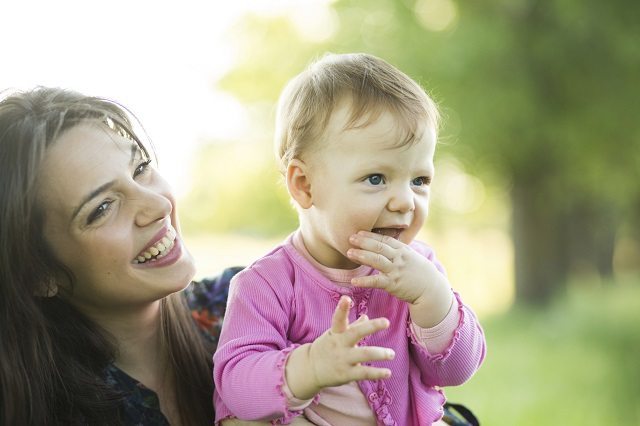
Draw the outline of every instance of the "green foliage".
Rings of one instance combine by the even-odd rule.
[[[267,101],[273,105],[288,80],[298,73],[309,63],[313,60],[318,53],[318,46],[306,42],[295,35],[295,30],[288,19],[280,18],[268,20],[250,14],[234,28],[235,41],[238,46],[239,56],[236,67],[219,81],[220,88],[229,91],[241,101],[249,104]]]
[[[515,233],[516,263],[522,272],[522,259],[530,258],[557,271],[548,275],[545,286],[559,285],[574,260],[571,253],[561,260],[557,253],[570,253],[571,247],[558,246],[558,240],[570,242],[575,246],[587,245],[580,237],[603,223],[615,223],[587,244],[604,247],[618,229],[631,229],[630,234],[640,235],[637,220],[640,205],[640,147],[640,121],[635,117],[640,87],[640,3],[632,1],[605,2],[576,0],[544,2],[528,0],[491,0],[483,2],[401,0],[343,0],[332,3],[337,29],[331,38],[320,42],[306,40],[287,17],[248,16],[234,31],[239,54],[238,64],[219,84],[248,105],[273,105],[286,82],[322,53],[363,51],[381,56],[421,83],[441,105],[445,119],[438,156],[453,156],[463,163],[467,172],[512,188],[521,197],[519,226],[544,227],[550,231],[544,234],[535,232]],[[201,227],[213,222],[224,229],[261,229],[266,232],[291,225],[291,210],[278,190],[257,191],[236,185],[216,202],[225,209],[217,218],[194,219]],[[455,15],[450,27],[442,31],[427,30],[419,10],[422,6],[436,3],[452,5]],[[258,128],[271,128],[273,116],[262,115],[251,122]],[[531,287],[538,279],[530,268],[539,268],[538,263],[515,276],[532,278],[524,287]],[[573,218],[586,211],[592,212],[578,227]],[[196,188],[196,203],[202,203],[206,190]],[[247,206],[244,215],[230,209],[231,205]],[[260,142],[270,147],[270,134]],[[287,221],[280,226],[276,222],[281,216]],[[248,214],[258,208],[263,215]]]
[[[270,153],[265,150],[255,152],[256,145],[237,142],[233,144],[210,144],[202,148],[194,164],[194,181],[198,183],[183,202],[189,207],[184,209],[181,218],[186,233],[198,234],[234,232],[269,236],[285,234],[295,229],[297,221],[294,209],[289,202],[288,194]]]
[[[408,0],[401,2],[350,0],[335,3],[340,28],[332,39],[322,44],[305,43],[285,17],[269,20],[253,16],[246,19],[236,31],[243,56],[239,64],[222,82],[222,86],[248,102],[262,101],[275,102],[280,88],[309,62],[326,51],[365,51],[382,56],[422,83],[448,109],[454,111],[461,120],[460,144],[445,146],[481,175],[487,167],[501,169],[505,175],[517,175],[526,181],[539,182],[541,175],[549,179],[547,194],[561,200],[568,191],[602,194],[605,182],[610,201],[623,201],[637,195],[637,189],[627,184],[630,172],[637,179],[640,171],[638,153],[640,149],[640,131],[632,112],[640,90],[640,49],[635,42],[640,32],[638,25],[619,26],[619,22],[629,21],[640,15],[636,2],[617,2],[605,5],[600,2],[553,2],[542,4],[528,1],[508,2],[497,0],[480,4],[457,2],[458,18],[454,29],[442,32],[432,32],[422,27],[414,11],[415,2]]]
[[[505,425],[534,426],[546,424],[579,425],[640,424],[640,364],[636,361],[640,350],[640,289],[637,276],[634,281],[605,286],[588,286],[582,283],[545,310],[530,310],[516,309],[503,316],[482,320],[488,344],[488,353],[484,364],[475,376],[463,386],[445,389],[448,400],[467,404],[484,424],[495,426]]]

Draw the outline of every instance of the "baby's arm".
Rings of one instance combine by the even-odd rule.
[[[353,285],[380,288],[409,304],[410,320],[420,328],[429,329],[440,324],[447,314],[457,314],[458,323],[451,335],[450,343],[439,353],[431,354],[414,334],[414,328],[409,326],[413,344],[411,348],[416,363],[423,371],[423,377],[428,385],[448,386],[460,384],[469,379],[478,368],[484,358],[485,352],[485,341],[483,332],[475,315],[451,289],[443,269],[434,256],[432,251],[426,248],[421,253],[393,238],[363,231],[351,238],[352,244],[358,248],[348,250],[348,254],[352,259],[377,269],[380,274],[353,279]],[[454,308],[458,312],[450,312]]]
[[[295,347],[289,343],[286,336],[289,322],[289,308],[292,304],[292,292],[288,283],[281,283],[277,290],[254,269],[245,269],[236,276],[231,284],[225,320],[222,327],[218,348],[214,356],[214,371],[216,414],[216,421],[232,416],[245,420],[267,420],[294,415],[286,408],[286,400],[281,391],[282,380],[286,358]]]
[[[362,316],[352,324],[347,323],[351,300],[344,295],[340,300],[333,316],[331,328],[312,343],[303,345],[295,349],[291,354],[286,365],[285,373],[288,386],[294,396],[299,399],[309,399],[326,387],[342,385],[353,381],[366,380],[376,380],[389,377],[391,373],[389,369],[366,366],[360,364],[365,362],[392,359],[395,355],[393,350],[385,348],[369,346],[360,347],[356,345],[362,338],[389,327],[389,321],[384,318],[369,320],[366,316]]]
[[[483,361],[486,349],[486,344],[483,331],[474,313],[463,303],[458,294],[454,293],[456,300],[452,309],[457,309],[457,324],[451,335],[448,345],[438,345],[438,352],[431,352],[426,348],[432,348],[428,345],[424,346],[424,341],[420,342],[419,337],[414,334],[415,328],[411,327],[411,339],[412,343],[410,347],[412,358],[423,372],[422,379],[424,383],[430,386],[456,386],[463,383],[473,376]]]
[[[409,246],[391,237],[365,231],[361,231],[350,237],[350,242],[357,248],[349,249],[347,253],[349,258],[361,264],[370,266],[378,270],[379,274],[355,278],[351,283],[357,286],[383,289],[395,297],[408,303],[412,320],[419,326],[425,328],[433,327],[442,321],[451,308],[453,301],[453,295],[446,276],[437,269],[435,264],[424,257]]]
[[[341,301],[336,309],[332,328],[316,339],[313,343],[300,346],[290,343],[287,336],[291,314],[290,307],[295,305],[289,283],[278,283],[277,290],[255,271],[245,270],[239,274],[232,284],[227,311],[214,361],[216,416],[218,421],[232,416],[248,420],[264,420],[281,419],[286,422],[300,412],[292,412],[287,406],[287,399],[282,388],[285,378],[285,366],[287,383],[294,396],[300,399],[312,398],[322,387],[346,383],[360,378],[383,377],[388,374],[387,370],[361,366],[360,362],[387,359],[393,356],[393,351],[383,348],[361,348],[355,346],[361,338],[388,327],[388,319],[369,320],[365,317],[351,324],[347,325],[348,300]]]

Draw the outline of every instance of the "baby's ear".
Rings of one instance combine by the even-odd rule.
[[[311,187],[309,178],[307,165],[301,160],[297,159],[292,159],[288,165],[286,172],[286,180],[288,191],[291,196],[300,207],[304,209],[309,209],[312,205]]]

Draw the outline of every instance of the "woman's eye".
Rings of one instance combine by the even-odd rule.
[[[411,183],[415,186],[420,186],[429,185],[431,180],[430,178],[423,176],[422,177],[414,178]]]
[[[148,159],[138,165],[134,171],[133,176],[134,178],[144,173],[149,167],[152,159]]]
[[[376,186],[384,183],[384,179],[383,175],[379,174],[374,174],[367,177],[367,182],[372,185]]]
[[[94,222],[103,216],[108,212],[111,207],[112,203],[112,201],[106,200],[108,201],[103,201],[100,205],[91,212],[87,219],[87,224],[90,224]]]

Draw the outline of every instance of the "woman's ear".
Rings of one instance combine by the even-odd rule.
[[[301,159],[293,159],[288,164],[286,172],[286,180],[288,191],[291,196],[301,208],[306,209],[310,208],[313,204],[311,190],[311,185],[308,172],[309,172],[307,165]]]
[[[39,287],[35,292],[35,296],[45,298],[49,298],[53,297],[57,295],[59,289],[57,283],[50,281],[46,283],[42,283]]]

